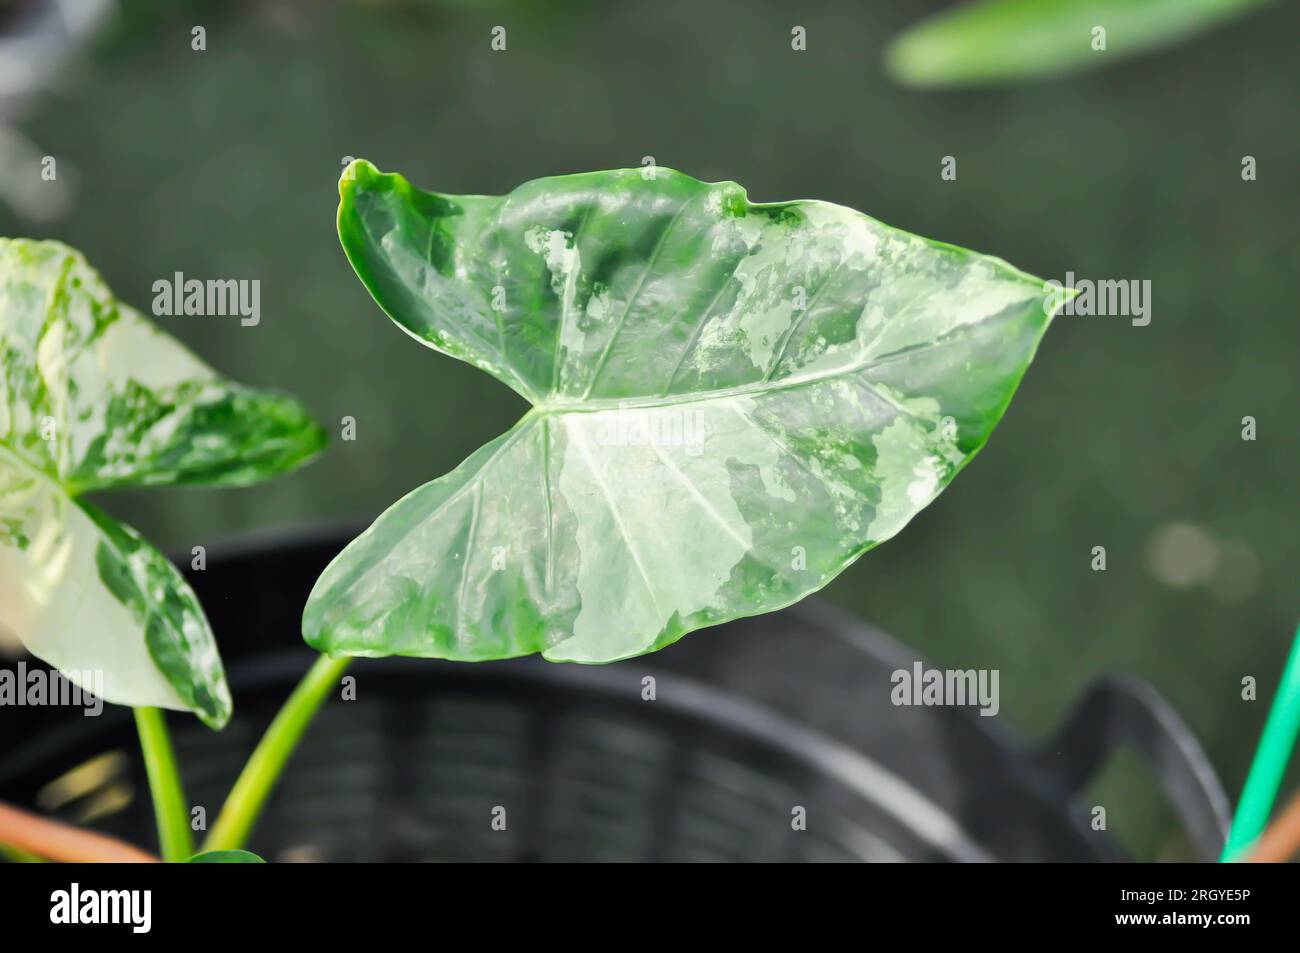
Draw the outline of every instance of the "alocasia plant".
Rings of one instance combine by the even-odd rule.
[[[502,197],[435,195],[359,160],[343,173],[338,228],[348,258],[378,302],[414,338],[490,372],[533,404],[521,421],[450,473],[407,494],[339,555],[318,580],[303,614],[304,637],[322,651],[253,752],[208,835],[199,862],[257,861],[238,851],[304,731],[353,655],[487,659],[539,653],[550,659],[602,663],[654,650],[699,627],[783,607],[820,588],[865,551],[894,535],[942,490],[989,438],[1064,294],[1002,261],[891,229],[853,210],[816,200],[754,205],[736,183],[706,183],[660,168],[537,179]],[[318,449],[322,435],[295,404],[226,383],[112,297],[77,254],[55,243],[0,243],[0,370],[0,608],[32,651],[63,668],[107,666],[110,701],[191,708],[216,725],[230,709],[211,635],[193,595],[164,558],[132,532],[76,498],[82,490],[164,482],[242,483],[299,463]],[[191,857],[185,805],[161,720],[138,718],[167,857]]]
[[[305,608],[304,636],[330,654],[488,659],[539,653],[552,660],[605,662],[659,649],[698,627],[781,608],[820,588],[865,551],[894,535],[944,488],[985,442],[1005,409],[1050,319],[1042,282],[996,259],[898,231],[850,209],[816,200],[755,205],[736,183],[705,183],[666,169],[612,171],[539,179],[500,197],[431,194],[359,160],[342,175],[338,229],[347,258],[381,307],[416,340],[485,370],[529,400],[532,410],[452,472],[411,492],[385,512],[324,571]]]
[[[168,560],[132,530],[80,498],[84,492],[116,487],[179,484],[232,486],[250,483],[303,464],[323,446],[324,433],[295,401],[227,381],[113,295],[80,254],[58,242],[0,239],[0,621],[34,654],[76,681],[93,671],[97,681],[81,686],[118,704],[190,710],[215,729],[227,721],[232,705],[212,632],[192,590]]]

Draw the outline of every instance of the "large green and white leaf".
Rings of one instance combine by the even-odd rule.
[[[449,474],[407,494],[346,549],[321,575],[304,611],[304,636],[328,653],[485,659],[539,652],[550,659],[601,663],[654,650],[701,626],[780,608],[823,586],[861,553],[895,534],[948,483],[985,441],[1007,405],[1050,318],[1042,282],[996,259],[908,235],[846,208],[815,201],[753,205],[735,183],[706,184],[669,170],[625,170],[537,180],[503,197],[432,195],[357,161],[342,176],[339,231],[347,256],[380,305],[413,337],[496,375],[534,404],[522,421]]]
[[[0,449],[0,621],[13,630],[32,653],[59,670],[73,682],[109,702],[195,711],[208,724],[219,728],[228,719],[232,705],[211,631],[193,592],[169,561],[130,529],[71,497],[49,478],[15,462]]]
[[[212,633],[192,591],[172,565],[133,531],[74,497],[83,491],[129,485],[183,484],[242,485],[291,468],[315,455],[325,435],[294,400],[228,382],[112,294],[79,253],[57,242],[0,239],[0,623],[39,657],[111,702],[191,710],[216,728],[230,716],[230,701]],[[103,683],[85,684],[88,672]]]

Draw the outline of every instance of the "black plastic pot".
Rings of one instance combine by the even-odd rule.
[[[1094,683],[1054,739],[1039,749],[1026,746],[971,707],[897,707],[890,701],[891,673],[912,667],[916,656],[883,635],[822,606],[808,604],[702,631],[654,655],[605,666],[554,665],[535,658],[479,664],[393,659],[355,662],[356,701],[334,701],[321,712],[280,784],[249,846],[271,859],[378,860],[1122,860],[1105,831],[1095,831],[1076,796],[1119,745],[1129,744],[1147,761],[1204,859],[1216,857],[1227,827],[1227,799],[1193,736],[1149,686],[1128,678]],[[330,531],[232,547],[209,555],[208,570],[190,575],[219,636],[235,697],[235,715],[225,732],[213,733],[188,716],[171,719],[189,798],[213,817],[248,752],[311,658],[299,638],[300,610],[316,576],[352,534]],[[61,709],[16,709],[3,716],[19,733],[8,733],[0,763],[0,798],[52,808],[48,783],[96,754],[123,753],[93,791],[56,808],[70,818],[114,804],[103,792],[135,790],[129,802],[96,818],[94,826],[144,844],[153,844],[152,820],[129,712],[109,706],[97,719]],[[647,675],[653,677],[654,700],[646,700]],[[807,829],[794,827],[801,807]]]

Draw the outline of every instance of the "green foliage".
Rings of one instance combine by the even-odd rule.
[[[475,660],[541,653],[550,660],[604,662],[657,650],[696,628],[783,607],[822,587],[863,552],[894,535],[942,490],[985,442],[1009,401],[1050,319],[1042,282],[1000,261],[893,229],[850,209],[815,200],[753,205],[735,182],[709,184],[665,169],[611,171],[536,180],[503,197],[439,195],[414,189],[402,178],[356,161],[343,174],[338,226],[342,244],[358,275],[391,318],[417,340],[493,374],[534,405],[518,424],[451,472],[400,499],[325,570],[308,600],[303,624],[306,641],[329,654],[405,655]]]
[[[57,242],[0,239],[0,619],[34,653],[83,687],[114,703],[192,710],[210,726],[221,727],[230,715],[230,699],[212,632],[194,594],[172,564],[132,530],[76,497],[86,490],[164,484],[243,485],[298,466],[320,451],[325,435],[296,402],[227,381],[113,295],[79,253]]]

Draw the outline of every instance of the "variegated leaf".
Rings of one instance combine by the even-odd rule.
[[[357,161],[341,180],[340,237],[355,270],[386,312],[413,337],[495,375],[534,404],[523,420],[449,474],[410,492],[346,549],[319,578],[303,617],[310,644],[332,653],[485,659],[539,652],[550,659],[601,663],[657,649],[699,627],[786,606],[823,586],[866,550],[891,537],[936,496],[983,445],[1011,398],[1051,317],[1042,282],[998,260],[894,230],[850,209],[815,200],[754,205],[736,183],[707,184],[666,169],[612,171],[537,180],[501,197],[439,195],[415,190],[402,178]]]
[[[234,485],[249,483],[303,463],[321,448],[324,434],[295,401],[228,382],[112,294],[79,253],[56,242],[0,239],[0,620],[32,653],[112,703],[191,710],[216,728],[230,716],[230,699],[212,632],[192,591],[168,560],[130,529],[76,498],[82,491],[128,485],[187,484]]]

